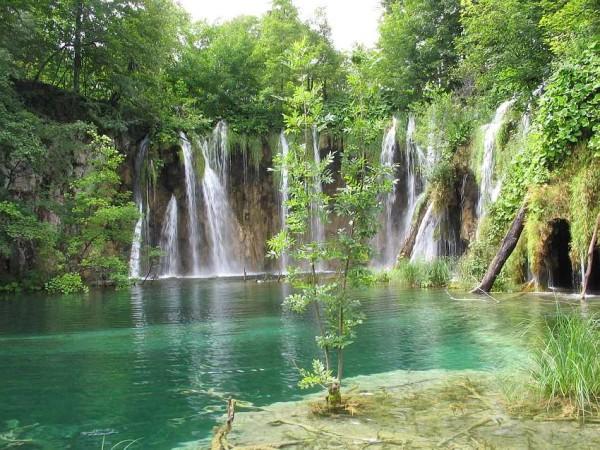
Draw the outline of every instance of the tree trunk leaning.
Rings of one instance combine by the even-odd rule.
[[[600,226],[600,213],[597,217],[596,222],[588,250],[587,265],[586,271],[584,277],[582,281],[582,286],[581,299],[585,300],[587,292],[587,289],[592,270],[593,261],[594,253],[597,241],[598,230]]]
[[[524,227],[524,222],[527,210],[526,200],[519,210],[509,230],[503,239],[500,248],[490,264],[479,286],[471,291],[473,293],[488,293],[491,289],[502,268],[513,251],[517,244]]]

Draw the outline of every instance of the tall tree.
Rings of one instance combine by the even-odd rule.
[[[600,15],[598,11],[600,7],[598,0],[541,0],[543,15],[540,22],[546,41],[554,54],[561,57],[568,53],[574,54],[583,50],[590,44],[600,42]]]
[[[458,58],[454,43],[455,39],[461,32],[459,20],[459,0],[440,1],[434,0],[399,0],[388,5],[388,11],[384,16],[380,26],[380,36],[378,45],[381,51],[381,59],[379,65],[380,76],[386,90],[388,102],[397,109],[404,109],[412,102],[420,99],[426,87],[430,84],[438,88],[449,88],[452,83],[452,70]]]
[[[546,73],[550,55],[544,42],[539,23],[542,13],[539,0],[482,0],[478,1],[466,0],[462,9],[461,20],[464,30],[458,42],[462,57],[460,73],[466,83],[473,81],[478,93],[491,93],[495,103],[521,92],[530,93],[540,84]]]

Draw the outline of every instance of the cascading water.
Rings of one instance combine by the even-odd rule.
[[[414,116],[410,115],[407,123],[405,147],[400,166],[399,173],[394,172],[390,177],[394,179],[399,175],[400,183],[394,185],[391,192],[383,197],[382,228],[378,234],[376,240],[377,247],[380,253],[380,258],[375,264],[385,267],[390,267],[394,265],[401,245],[409,233],[413,216],[418,205],[422,198],[425,183],[423,177],[428,160],[415,140],[415,132],[416,128]],[[397,145],[396,141],[397,119],[393,118],[392,125],[384,136],[380,158],[380,162],[383,166],[394,167],[397,156]]]
[[[502,103],[497,109],[492,121],[482,127],[484,134],[484,151],[483,160],[481,168],[481,174],[480,193],[477,206],[477,214],[480,218],[485,214],[487,206],[496,200],[500,192],[501,182],[493,183],[493,177],[495,161],[496,140],[504,122],[505,117],[515,100],[509,100]]]
[[[236,227],[237,221],[229,204],[226,187],[228,171],[227,125],[223,122],[219,122],[214,130],[211,142],[203,142],[202,148],[205,164],[204,175],[202,181],[202,187],[210,247],[209,260],[210,267],[215,274],[222,275],[241,273],[240,258],[240,253],[236,244],[239,240]]]
[[[162,277],[174,277],[180,274],[178,233],[178,210],[177,201],[174,195],[172,195],[166,209],[161,232],[160,243],[160,247],[164,254],[161,259],[160,266],[160,273]]]
[[[394,225],[393,214],[394,207],[396,203],[396,184],[394,183],[391,192],[387,193],[382,200],[383,206],[383,214],[382,212],[383,225],[376,238],[378,249],[380,253],[380,264],[386,267],[393,265],[396,255],[399,238],[398,231]],[[395,163],[397,119],[394,116],[391,126],[386,133],[382,142],[382,150],[380,156],[380,161],[381,165],[388,168],[392,168],[392,172],[388,175],[392,181],[396,178],[393,169]]]
[[[404,239],[409,230],[413,216],[420,199],[423,188],[423,181],[422,176],[424,169],[424,164],[429,162],[429,158],[425,159],[421,148],[416,144],[415,139],[416,123],[413,115],[410,115],[407,126],[406,135],[405,160],[407,203],[402,226],[402,239]],[[433,149],[428,149],[428,154],[433,154]]]
[[[280,134],[279,142],[281,154],[284,161],[281,170],[281,185],[280,189],[281,195],[280,213],[281,223],[281,229],[285,230],[287,226],[287,221],[288,211],[287,202],[289,198],[289,176],[287,167],[285,161],[289,151],[289,146],[283,130]],[[284,252],[281,257],[280,262],[280,268],[282,272],[287,269],[288,261],[287,253]]]
[[[317,242],[325,242],[325,235],[324,228],[321,217],[320,211],[323,206],[320,202],[313,202],[311,205],[311,235],[313,240]],[[313,124],[312,131],[312,137],[313,155],[315,164],[320,165],[321,160],[317,127]],[[322,185],[320,177],[317,177],[314,181],[314,193],[318,195],[322,194]]]
[[[411,222],[419,204],[423,202],[427,189],[427,181],[424,175],[431,172],[437,161],[439,156],[437,151],[439,139],[434,130],[436,129],[435,123],[429,124],[428,144],[425,152],[417,145],[414,138],[416,129],[414,117],[410,115],[406,135],[407,185],[407,211],[404,228],[406,235],[410,232]],[[456,231],[452,227],[451,212],[446,208],[442,211],[436,212],[431,200],[428,205],[423,205],[426,209],[418,228],[411,254],[411,261],[430,261],[440,256],[457,254],[459,245]]]
[[[142,231],[144,227],[145,217],[149,215],[149,211],[144,211],[145,202],[143,196],[144,190],[142,186],[142,171],[144,162],[147,154],[149,143],[149,139],[147,135],[141,142],[139,148],[134,164],[134,179],[133,194],[135,203],[139,213],[139,217],[135,225],[130,256],[129,267],[129,276],[132,278],[139,278],[141,271],[141,248],[143,241]],[[149,206],[146,201],[146,208],[149,209]]]
[[[430,203],[427,209],[419,228],[411,257],[411,262],[420,261],[431,261],[438,256],[438,242],[435,238],[435,231],[439,223],[439,216],[436,215],[433,208],[433,203]]]
[[[185,185],[188,215],[188,226],[189,242],[191,257],[191,266],[188,274],[195,276],[200,275],[201,271],[199,250],[200,244],[200,235],[198,214],[197,201],[197,197],[198,185],[195,167],[195,160],[192,145],[184,133],[180,133],[180,138],[184,162]]]

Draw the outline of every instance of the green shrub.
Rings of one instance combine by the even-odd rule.
[[[16,293],[21,292],[22,288],[21,284],[15,281],[14,281],[0,285],[0,293],[8,293],[12,294]]]
[[[53,278],[45,284],[45,287],[48,292],[56,294],[71,294],[81,292],[88,292],[88,287],[83,282],[81,276],[77,273],[67,273],[60,275]]]
[[[442,287],[447,286],[451,278],[451,270],[453,261],[449,259],[443,258],[439,258],[430,263],[425,265],[428,286],[421,286],[424,287]]]
[[[408,260],[403,260],[399,261],[396,267],[388,273],[388,278],[390,282],[399,284],[405,287],[419,288],[444,287],[450,282],[453,262],[450,258],[439,258],[430,262],[420,261],[412,262]]]
[[[598,412],[600,404],[600,345],[600,324],[597,317],[584,317],[575,313],[564,313],[559,310],[555,322],[547,324],[547,331],[543,339],[534,352],[535,367],[532,371],[532,375],[537,387],[550,406],[554,404],[562,404],[564,409],[571,410],[578,416],[583,418],[591,413]]]

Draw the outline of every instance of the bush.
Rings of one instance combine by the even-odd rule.
[[[600,345],[600,324],[597,317],[590,317],[586,318],[574,313],[563,313],[559,310],[555,322],[547,325],[547,331],[543,339],[534,352],[535,367],[531,372],[536,385],[543,397],[547,399],[549,405],[556,404],[563,405],[563,409],[571,411],[578,416],[584,418],[591,413],[600,411]]]
[[[451,269],[454,262],[448,258],[439,258],[430,262],[420,261],[412,262],[408,260],[401,260],[394,269],[388,273],[388,280],[393,283],[398,283],[406,287],[419,288],[442,287],[447,286],[451,278]]]
[[[8,293],[12,294],[21,292],[22,288],[21,284],[17,282],[13,281],[8,283],[0,285],[0,293]]]
[[[83,282],[81,276],[77,273],[65,273],[65,274],[57,276],[53,278],[45,284],[45,289],[49,292],[55,294],[71,294],[81,292],[88,292],[88,287]]]

